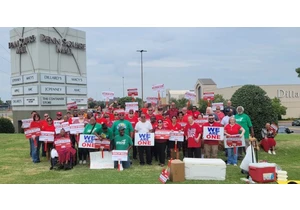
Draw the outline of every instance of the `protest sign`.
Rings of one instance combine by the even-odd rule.
[[[64,132],[69,132],[70,130],[70,126],[68,122],[63,122],[63,123],[55,125],[55,133],[58,134],[59,134],[62,128],[66,131]]]
[[[213,111],[215,111],[217,106],[219,106],[221,111],[222,110],[224,109],[224,106],[222,102],[219,103],[212,103],[212,107]]]
[[[130,88],[132,89],[127,89],[128,95],[128,96],[132,96],[130,97],[134,96],[138,96],[138,89],[136,88]]]
[[[69,110],[73,109],[77,109],[78,107],[76,102],[71,102],[67,103],[67,109]]]
[[[84,123],[80,123],[76,124],[71,124],[70,127],[70,134],[75,134],[82,133],[84,130]]]
[[[128,150],[113,150],[112,153],[112,160],[115,161],[127,161],[128,159]]]
[[[187,124],[186,122],[179,122],[179,124],[182,125],[180,126],[184,128]]]
[[[208,122],[208,119],[206,118],[207,119],[203,118],[202,119],[198,119],[194,120],[195,123],[200,124],[200,125],[205,123]]]
[[[107,151],[102,152],[98,151],[100,152],[90,152],[90,169],[113,169],[114,167],[114,161],[112,161],[112,153]]]
[[[154,146],[154,133],[135,133],[135,146]]]
[[[194,101],[196,100],[196,94],[192,92],[186,92],[184,96],[184,98],[189,100]]]
[[[54,126],[59,125],[63,122],[65,121],[63,120],[53,120],[53,124]]]
[[[208,100],[213,101],[214,99],[214,92],[204,92],[203,95],[203,100]]]
[[[125,112],[130,112],[128,111],[132,109],[134,111],[138,111],[139,110],[138,103],[139,102],[126,102],[125,105]]]
[[[217,127],[213,126],[209,127],[208,126],[204,126],[203,129],[203,139],[206,140],[223,140],[224,138],[224,127]]]
[[[169,137],[169,141],[174,141],[183,142],[184,140],[184,132],[180,131],[171,131],[169,135],[170,135]]]
[[[54,136],[55,132],[43,131],[41,131],[41,133],[39,137],[39,141],[44,141],[53,142],[54,140]]]
[[[164,84],[156,84],[158,85],[153,85],[152,88],[153,91],[158,92],[164,90]]]
[[[80,134],[80,136],[78,146],[80,148],[81,148],[100,149],[110,149],[110,141],[106,139],[100,140],[99,141],[98,137],[92,134]]]
[[[54,141],[55,148],[58,150],[60,149],[71,148],[71,143],[70,138],[61,137],[57,139]]]
[[[40,136],[41,132],[40,128],[29,128],[24,131],[25,136],[27,139],[35,137]]]
[[[225,135],[224,140],[224,146],[225,148],[240,147],[245,147],[245,140],[243,135],[241,138],[239,134],[236,135],[231,135],[230,137],[226,137]]]
[[[147,97],[146,99],[147,103],[156,104],[157,104],[158,100],[158,98],[156,97]]]
[[[170,137],[170,130],[164,129],[160,130],[156,130],[155,133],[155,139],[169,139]]]
[[[28,128],[29,128],[31,123],[33,120],[32,118],[28,119],[24,119],[20,121],[22,121],[22,127],[23,129]]]
[[[107,101],[109,101],[109,99],[113,99],[114,97],[114,92],[108,91],[102,91],[102,95],[104,100]]]

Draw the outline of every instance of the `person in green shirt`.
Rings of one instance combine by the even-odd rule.
[[[111,142],[110,147],[109,151],[110,149],[111,151],[113,148],[113,134],[111,129],[104,123],[103,125],[102,123],[102,128],[100,132],[100,134],[96,133],[94,134],[101,140],[109,140]],[[107,149],[104,149],[104,151],[108,151]]]
[[[119,135],[119,127],[121,126],[125,128],[125,134],[131,137],[132,139],[133,137],[133,130],[134,132],[132,125],[130,121],[124,119],[125,115],[125,113],[124,112],[120,112],[119,115],[119,120],[115,121],[112,126],[112,129],[114,136]]]
[[[132,139],[129,135],[125,134],[125,127],[121,126],[119,126],[118,131],[119,131],[119,135],[116,135],[114,139],[114,149],[117,150],[127,150],[128,152],[128,157],[127,161],[121,161],[123,168],[129,168],[131,164],[130,165],[129,152],[133,145],[133,143]],[[116,169],[118,165],[118,161],[114,161],[114,166]]]
[[[245,131],[244,136],[245,140],[245,144],[246,146],[238,151],[239,155],[239,160],[240,158],[241,160],[243,151],[246,153],[246,150],[250,144],[249,142],[250,130],[251,132],[251,137],[254,137],[254,132],[252,123],[250,117],[246,114],[244,113],[244,109],[242,106],[238,106],[237,109],[237,114],[235,115],[236,123],[240,125],[244,128]]]

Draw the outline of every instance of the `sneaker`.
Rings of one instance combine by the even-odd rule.
[[[273,155],[276,155],[275,151],[273,151]]]
[[[79,164],[82,164],[84,162],[81,160],[80,159]]]
[[[83,164],[86,164],[86,160],[85,161],[84,159]]]
[[[272,154],[271,150],[269,150],[268,153],[271,154]]]

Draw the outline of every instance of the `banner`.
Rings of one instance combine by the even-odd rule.
[[[225,136],[224,139],[224,147],[227,148],[231,148],[235,146],[236,147],[245,147],[245,140],[243,135],[241,138],[239,134],[238,134],[236,135],[235,135],[228,137]]]
[[[137,88],[133,88],[131,89],[127,89],[128,95],[128,96],[132,97],[133,96],[138,96],[138,89]]]
[[[172,131],[165,129],[163,130],[156,130],[155,133],[155,139],[169,139],[170,137],[170,132]]]
[[[75,102],[71,102],[67,103],[67,109],[69,110],[74,109],[78,109],[77,103]]]
[[[170,134],[169,141],[174,141],[183,142],[184,140],[184,132],[180,131],[171,131]]]
[[[110,141],[106,139],[103,139],[102,141],[98,139],[98,137],[92,134],[80,134],[79,142],[78,144],[78,148],[84,148],[97,149],[101,148],[102,149],[110,149]]]
[[[63,123],[55,125],[55,133],[58,134],[59,134],[62,128],[66,131],[64,132],[69,132],[70,131],[70,127],[69,122],[63,122]]]
[[[135,133],[135,146],[154,146],[154,133]]]
[[[29,128],[28,130],[27,128],[24,132],[26,138],[28,139],[33,137],[33,136],[37,137],[35,136],[40,136],[41,132],[40,128]]]
[[[56,150],[67,148],[71,148],[71,143],[70,138],[61,137],[57,139],[54,141],[54,142]]]
[[[114,161],[112,161],[112,153],[107,151],[102,152],[100,151],[98,152],[90,152],[90,169],[113,169],[114,167]],[[102,155],[103,153],[103,157]]]
[[[213,101],[214,99],[214,92],[204,92],[203,95],[203,100],[208,100]]]
[[[63,120],[53,120],[53,122],[54,126],[59,125],[63,122],[65,121]]]
[[[109,101],[109,99],[114,99],[114,92],[108,91],[102,91],[102,95],[104,100],[107,101]]]
[[[156,84],[158,85],[154,85],[152,86],[152,90],[156,92],[164,90],[164,84]]]
[[[28,119],[24,119],[20,121],[22,121],[22,127],[23,129],[28,128],[29,128],[31,123],[33,120],[32,118]]]
[[[212,107],[213,111],[215,111],[217,106],[220,106],[220,110],[223,110],[224,108],[224,106],[222,102],[220,103],[212,103]]]
[[[41,131],[41,134],[39,138],[39,141],[44,141],[53,142],[54,140],[54,136],[55,132],[43,131]]]
[[[70,134],[74,134],[83,133],[84,129],[84,125],[83,123],[79,123],[77,124],[71,124],[70,127]]]
[[[131,109],[135,111],[138,111],[139,110],[138,103],[139,102],[126,102],[125,105],[125,112],[129,112],[130,109],[131,111]]]
[[[224,139],[224,127],[218,127],[210,126],[212,127],[204,126],[203,129],[203,139],[206,140],[217,140],[219,141]]]
[[[196,99],[196,94],[192,92],[186,92],[184,96],[184,98],[189,99],[187,100],[195,101]]]
[[[195,123],[200,124],[200,125],[205,123],[208,122],[208,119],[206,118],[207,119],[203,118],[202,119],[198,119],[194,120]]]
[[[115,161],[120,161],[118,160],[123,161],[127,161],[128,159],[128,150],[113,150],[112,153],[112,160]]]
[[[157,104],[158,100],[158,98],[156,97],[147,97],[146,99],[147,103],[156,104]]]

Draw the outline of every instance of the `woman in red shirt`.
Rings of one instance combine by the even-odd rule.
[[[244,128],[240,126],[240,125],[236,123],[236,121],[234,117],[232,117],[229,119],[229,123],[224,127],[224,133],[228,139],[228,137],[231,137],[236,136],[243,137],[245,132]],[[234,148],[228,148],[227,151],[228,158],[227,161],[227,165],[232,165],[237,166],[237,159],[238,149],[237,147],[235,152],[234,153]]]
[[[30,137],[31,145],[32,156],[32,160],[34,163],[38,163],[40,162],[40,158],[39,156],[41,143],[39,141],[39,136],[37,136],[33,135],[31,139]],[[31,123],[29,128],[31,129],[33,128],[37,128],[41,129],[42,125],[41,126],[40,115],[36,113],[36,114],[33,115],[33,121]]]
[[[201,137],[202,131],[199,125],[194,122],[193,116],[189,116],[188,119],[188,123],[185,127],[184,132],[186,137],[187,143],[188,157],[193,158],[201,158]]]
[[[50,117],[48,117],[46,121],[48,123],[43,125],[45,126],[42,127],[42,131],[53,132],[54,132],[54,136],[55,134],[55,127],[53,123],[53,119]],[[53,147],[53,142],[47,142],[46,140],[45,145],[45,151],[47,155],[49,155],[51,150]]]
[[[174,152],[176,153],[176,159],[179,159],[179,150],[181,147],[181,142],[177,142],[177,147],[176,152],[175,149],[175,141],[169,141],[168,147],[170,148],[170,153],[171,153],[170,155],[172,159],[175,159],[175,155],[174,154],[173,156]],[[169,130],[174,131],[182,131],[182,128],[180,124],[178,123],[177,122],[177,118],[176,116],[172,116],[171,120],[172,120],[171,124],[169,124]]]
[[[165,152],[168,139],[163,139],[155,137],[155,150],[158,156],[159,162],[159,164],[162,168],[165,164]],[[156,128],[154,128],[154,131],[155,133],[160,130],[166,130],[169,128],[165,128],[163,125],[163,121],[164,120],[160,119],[158,120],[158,124]],[[156,134],[154,135],[156,136]]]

